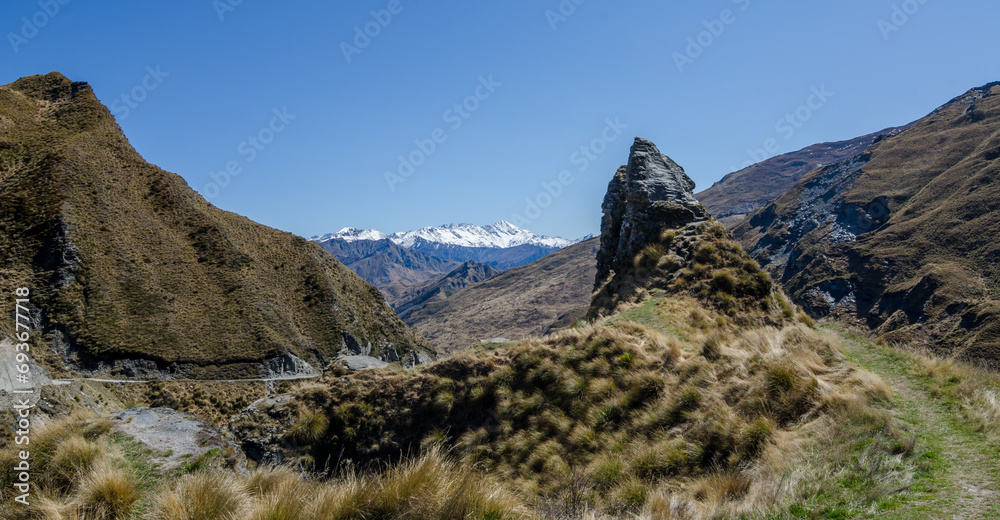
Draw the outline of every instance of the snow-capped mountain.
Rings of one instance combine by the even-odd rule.
[[[482,226],[467,224],[453,224],[396,233],[389,235],[377,230],[348,228],[313,239],[357,273],[388,293],[394,282],[409,283],[442,276],[441,270],[455,267],[469,261],[485,264],[501,271],[528,264],[557,250],[574,244],[578,241],[543,236],[521,229],[504,220],[492,225]]]
[[[388,238],[386,234],[374,229],[368,230],[363,230],[351,227],[346,227],[335,233],[328,234],[320,237],[314,237],[312,240],[319,242],[329,241],[336,238],[349,242],[353,242],[361,240],[370,240],[374,241],[381,240]]]
[[[483,226],[468,224],[454,224],[437,227],[427,227],[412,231],[395,233],[388,238],[402,247],[412,247],[420,240],[427,242],[466,247],[482,247],[505,248],[515,247],[523,245],[531,245],[560,248],[572,245],[574,241],[537,235],[529,231],[521,229],[505,221],[501,221],[493,225]]]
[[[388,239],[400,246],[410,248],[422,243],[428,243],[452,246],[480,248],[510,248],[525,245],[539,246],[549,248],[562,248],[576,243],[576,241],[537,235],[533,232],[521,229],[506,221],[501,221],[493,225],[481,226],[469,224],[452,224],[435,227],[426,227],[413,231],[399,232],[389,235],[377,230],[361,230],[354,228],[344,228],[339,232],[312,239],[320,242],[337,239],[353,242],[360,240],[379,240]]]

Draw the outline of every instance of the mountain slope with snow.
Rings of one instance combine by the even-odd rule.
[[[543,236],[521,229],[506,221],[501,221],[493,225],[481,226],[469,224],[452,224],[435,227],[425,227],[417,230],[393,233],[388,235],[378,230],[362,230],[348,227],[337,232],[312,239],[318,242],[340,239],[350,242],[362,240],[379,240],[388,239],[400,246],[410,248],[422,242],[454,246],[476,248],[510,248],[525,245],[539,246],[547,248],[562,248],[573,244],[578,241]]]

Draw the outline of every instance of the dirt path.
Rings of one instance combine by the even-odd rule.
[[[78,378],[52,379],[51,384],[59,386],[70,384],[74,382],[88,382],[118,384],[144,384],[156,382],[167,383],[235,383],[258,382],[274,382],[295,381],[313,379],[319,379],[321,375],[302,375],[298,376],[285,376],[266,378],[230,379],[168,379],[146,380],[105,379],[99,378]]]
[[[1000,449],[985,436],[968,428],[959,413],[926,391],[922,377],[906,362],[878,347],[873,348],[848,339],[849,355],[856,363],[877,374],[893,388],[900,406],[901,417],[918,435],[918,452],[924,452],[929,470],[917,475],[908,496],[898,509],[878,514],[877,518],[900,519],[946,519],[955,520],[1000,519]]]

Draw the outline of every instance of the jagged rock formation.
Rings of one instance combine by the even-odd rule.
[[[601,248],[598,254],[597,286],[601,284],[611,273],[630,268],[636,256],[649,244],[659,241],[661,234],[666,230],[679,228],[691,223],[706,220],[709,216],[706,210],[695,198],[692,192],[696,184],[686,175],[683,169],[668,157],[662,154],[652,142],[637,137],[631,149],[628,164],[619,169],[610,183],[602,208],[604,215],[601,228]]]
[[[741,322],[777,324],[794,316],[794,310],[770,279],[740,247],[729,239],[728,231],[693,197],[694,183],[677,164],[660,152],[652,142],[636,137],[627,165],[620,168],[611,182],[602,207],[603,211],[601,246],[597,256],[598,272],[588,317],[594,319],[615,313],[624,306],[643,300],[653,291],[692,296]]]
[[[89,86],[53,73],[25,78],[0,88],[0,287],[31,287],[31,313],[40,341],[31,347],[36,360],[56,358],[49,364],[87,373],[144,378],[194,377],[203,379],[259,377],[275,373],[308,372],[327,366],[342,350],[363,350],[386,361],[427,359],[430,346],[397,318],[380,294],[318,245],[213,207],[177,176],[147,163],[129,144],[111,113],[101,104]],[[13,298],[0,298],[0,315],[13,316]],[[0,320],[0,336],[10,333],[10,320]]]
[[[924,344],[942,353],[1000,366],[1000,268],[1000,250],[996,239],[1000,230],[1000,83],[992,83],[964,93],[896,135],[883,137],[860,156],[810,172],[778,199],[752,214],[734,229],[734,236],[784,287],[788,294],[815,316],[834,316],[853,324],[866,325],[887,341]]]

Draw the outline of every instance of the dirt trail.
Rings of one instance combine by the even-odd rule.
[[[918,451],[927,452],[935,467],[928,475],[917,475],[908,498],[899,509],[879,514],[877,518],[902,519],[944,519],[957,520],[1000,519],[1000,451],[987,437],[966,427],[960,414],[925,390],[920,377],[884,353],[849,340],[850,354],[854,361],[878,375],[892,387],[898,398],[903,418],[918,435]]]

